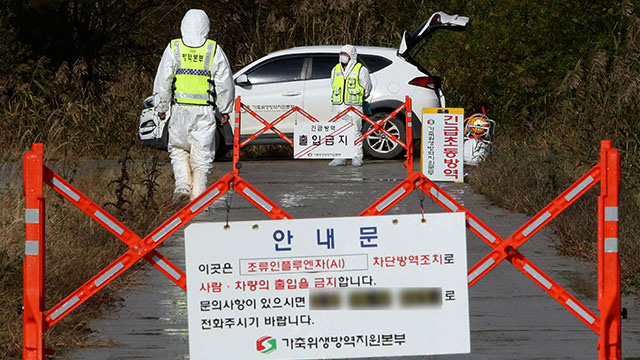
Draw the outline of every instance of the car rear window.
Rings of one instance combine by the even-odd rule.
[[[318,79],[329,78],[331,75],[331,71],[338,62],[338,54],[334,55],[312,55],[312,64],[311,79]],[[376,72],[386,67],[392,63],[392,61],[382,56],[366,54],[367,55],[358,55],[358,61],[362,63],[368,69],[370,73]]]
[[[279,58],[258,66],[256,69],[250,71],[247,76],[249,80],[252,84],[261,84],[292,81],[301,80],[302,69],[304,61],[304,57],[288,57],[284,58]]]
[[[392,61],[384,57],[376,55],[371,55],[367,54],[365,55],[358,55],[358,60],[366,66],[370,73],[376,72],[390,65]]]
[[[338,62],[338,55],[318,55],[316,56],[312,56],[312,66],[311,79],[319,79],[330,78],[332,69]]]

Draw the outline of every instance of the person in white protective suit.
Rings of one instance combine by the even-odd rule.
[[[339,56],[339,62],[333,69],[331,74],[332,84],[331,103],[332,101],[332,116],[335,116],[351,106],[363,112],[363,104],[365,100],[369,100],[371,93],[372,86],[368,69],[357,61],[357,52],[355,47],[351,45],[344,45],[341,49]],[[350,112],[341,119],[349,121],[354,124],[357,136],[361,135],[362,122],[362,118],[353,112]],[[355,147],[355,155],[352,161],[352,165],[360,167],[363,163],[363,157],[362,142]],[[328,166],[335,166],[346,165],[346,159],[333,159]]]
[[[207,188],[209,173],[212,167],[215,153],[216,113],[219,113],[222,125],[226,124],[232,111],[235,92],[230,65],[223,50],[215,41],[207,39],[210,29],[210,21],[204,10],[192,9],[187,11],[181,23],[181,38],[172,40],[163,53],[154,82],[154,98],[155,110],[161,119],[165,118],[165,114],[171,107],[168,146],[175,179],[174,201],[181,202],[196,198]]]

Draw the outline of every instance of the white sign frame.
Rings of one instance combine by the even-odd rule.
[[[225,223],[192,223],[185,229],[185,236],[190,358],[194,360],[215,358],[262,359],[268,357],[277,359],[344,358],[470,353],[465,213],[424,214],[424,222],[421,214],[363,217],[233,222],[225,230]],[[366,309],[353,310],[365,293],[389,301],[383,309],[372,307],[375,302],[365,304]],[[417,294],[431,297],[432,303],[409,307],[406,299]],[[330,308],[323,308],[319,299],[337,299]],[[274,269],[287,269],[282,274]],[[270,308],[261,309],[268,301]],[[276,301],[283,307],[274,308]]]
[[[464,181],[464,141],[463,137],[464,133],[464,109],[460,108],[423,108],[422,117],[421,166],[421,172],[432,181],[450,181],[459,183]]]
[[[355,155],[355,141],[357,137],[355,125],[351,122],[346,120],[339,120],[331,122],[323,122],[297,121],[294,126],[294,159],[332,159],[336,158],[353,159]]]

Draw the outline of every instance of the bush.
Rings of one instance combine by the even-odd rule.
[[[640,17],[628,14],[624,22],[625,26],[615,38],[618,48],[615,53],[609,54],[600,47],[587,61],[578,63],[553,92],[556,99],[549,110],[549,115],[536,123],[529,123],[525,132],[510,127],[503,132],[495,145],[497,149],[491,157],[472,177],[472,185],[484,192],[497,204],[517,211],[534,214],[599,161],[600,139],[611,139],[621,155],[620,236],[620,250],[624,291],[631,291],[640,287],[640,222],[635,215],[640,212],[640,115],[637,111],[637,100],[640,96]],[[571,207],[552,224],[560,236],[558,249],[561,254],[582,256],[593,260],[596,256],[596,196],[594,192]]]

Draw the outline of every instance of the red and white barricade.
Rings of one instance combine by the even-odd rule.
[[[232,190],[238,193],[272,219],[294,218],[240,176],[239,149],[268,131],[273,131],[293,146],[293,141],[275,127],[284,119],[297,111],[311,121],[318,121],[296,106],[269,123],[236,98],[235,115],[233,170],[218,180],[202,194],[176,213],[145,237],[140,237],[56,173],[43,164],[43,144],[36,144],[24,155],[25,234],[23,340],[23,358],[42,360],[47,352],[43,338],[44,332],[141,259],[146,260],[182,289],[186,290],[185,273],[156,249],[163,242],[226,192]],[[612,148],[610,141],[603,141],[598,164],[507,239],[500,236],[420,172],[414,171],[411,99],[407,97],[404,103],[381,121],[375,122],[353,107],[346,109],[331,120],[337,120],[352,111],[373,126],[356,141],[361,141],[375,131],[380,130],[390,139],[406,149],[407,178],[361,213],[360,216],[382,215],[415,190],[423,192],[449,212],[465,212],[468,227],[491,247],[492,251],[468,271],[468,282],[471,287],[505,259],[576,316],[599,336],[598,347],[599,359],[620,359],[621,350],[620,265],[618,254],[618,200],[620,180],[620,160],[618,151]],[[127,245],[130,249],[49,310],[45,309],[45,271],[45,213],[44,184],[48,185]],[[588,308],[518,251],[523,244],[599,181],[601,192],[598,203],[598,314]],[[240,141],[241,112],[243,108],[265,126],[245,140]],[[383,125],[403,110],[406,117],[406,142],[385,131]]]

